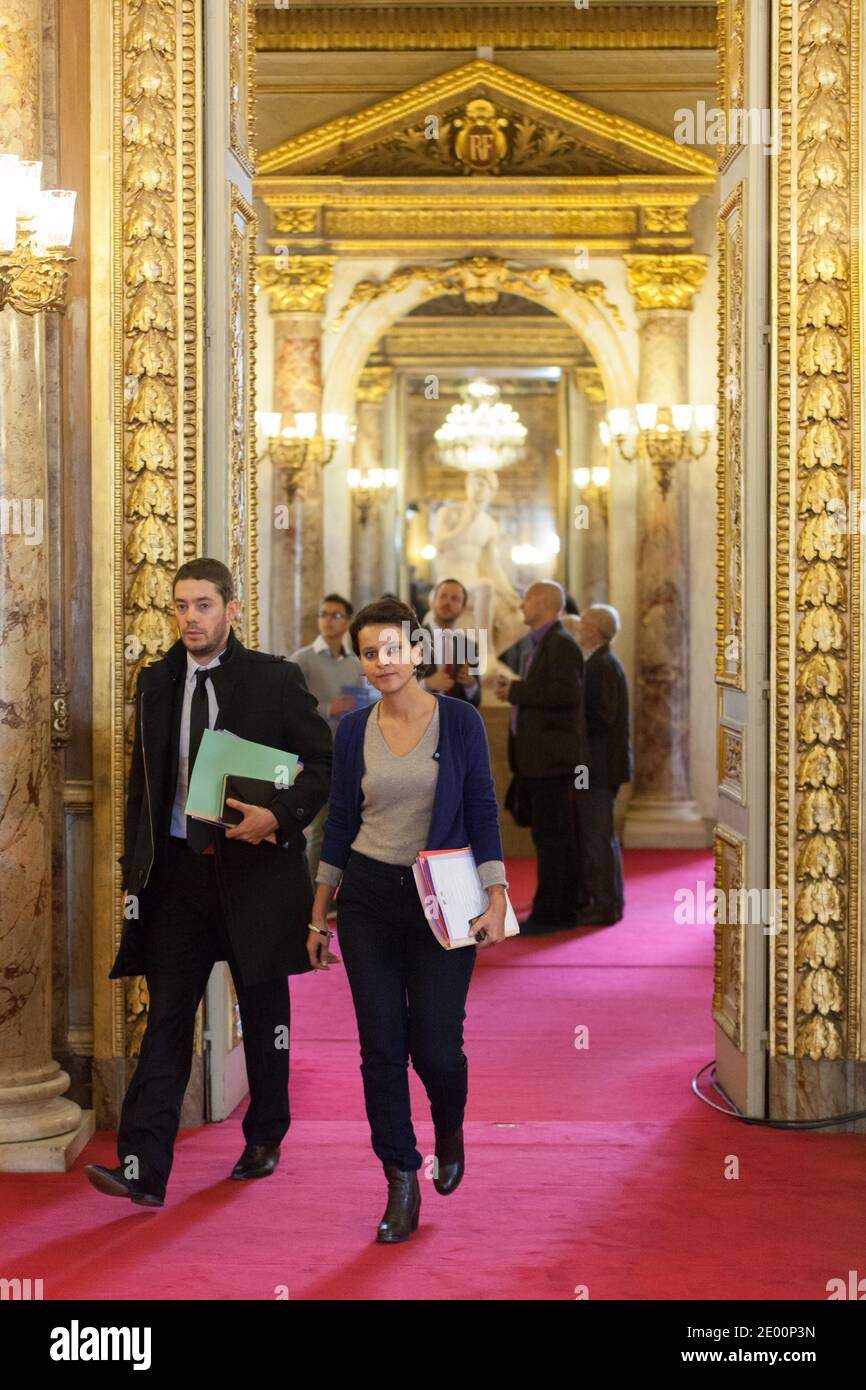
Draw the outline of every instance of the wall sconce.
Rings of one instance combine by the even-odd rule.
[[[76,195],[73,190],[41,189],[42,161],[22,161],[18,156],[3,153],[0,157],[0,309],[8,306],[30,316],[46,311],[64,311],[69,266],[75,259],[63,253],[71,243]]]
[[[657,406],[649,402],[636,405],[636,422],[627,408],[612,408],[599,426],[600,439],[606,448],[615,443],[624,461],[630,462],[639,457],[649,460],[661,493],[665,497],[670,489],[674,466],[685,459],[699,459],[706,451],[715,426],[715,407],[711,405],[689,405]],[[627,439],[635,440],[633,447],[626,446]]]
[[[352,494],[359,516],[360,525],[365,527],[374,507],[381,506],[387,491],[395,489],[399,480],[399,471],[395,469],[383,469],[378,467],[365,470],[351,468],[347,470],[347,484]]]
[[[290,499],[298,491],[306,465],[324,466],[331,462],[340,442],[354,440],[356,426],[349,423],[343,414],[325,412],[319,429],[319,415],[315,412],[294,412],[292,426],[282,427],[283,415],[279,412],[257,412],[256,419],[259,430],[265,441],[265,451],[275,468],[282,471]]]

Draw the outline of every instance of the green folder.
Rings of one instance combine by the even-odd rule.
[[[203,733],[190,781],[185,814],[199,820],[220,824],[223,780],[228,773],[273,782],[276,792],[291,786],[297,771],[299,760],[297,755],[243,739],[229,732],[206,729]]]

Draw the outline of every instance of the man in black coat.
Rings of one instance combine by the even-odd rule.
[[[576,791],[583,869],[583,885],[591,900],[578,914],[578,925],[611,925],[623,918],[624,892],[621,852],[613,821],[615,799],[619,786],[632,780],[632,759],[629,734],[629,706],[627,682],[622,665],[609,647],[619,630],[619,617],[615,609],[607,605],[593,605],[581,616],[579,639],[585,657],[584,702],[588,741],[588,783]]]
[[[245,1149],[231,1176],[238,1179],[266,1176],[274,1170],[289,1122],[288,1087],[289,975],[310,969],[306,943],[312,901],[303,830],[328,797],[333,737],[295,663],[245,648],[231,630],[239,608],[229,570],[217,560],[202,558],[183,565],[174,580],[174,606],[180,637],[164,658],[142,669],[138,677],[134,746],[128,787],[123,857],[124,929],[110,978],[144,974],[149,990],[149,1015],[137,1067],[124,1101],[118,1135],[119,1168],[86,1167],[88,1178],[100,1191],[150,1206],[162,1206],[192,1057],[195,1015],[215,961],[227,960],[237,992],[251,1100],[243,1122]],[[298,755],[304,766],[287,788],[277,768],[272,798],[267,791],[262,804],[228,801],[243,818],[228,830],[186,817],[185,806],[192,769],[204,729],[218,729]]]
[[[494,689],[498,697],[512,704],[508,748],[509,765],[520,780],[528,805],[531,830],[537,858],[537,885],[530,916],[520,925],[523,933],[540,934],[574,927],[577,910],[585,900],[581,885],[574,781],[586,759],[582,706],[583,658],[579,647],[560,621],[565,597],[561,586],[552,580],[536,582],[527,589],[521,607],[530,632],[530,646],[523,656],[521,678],[497,677]]]

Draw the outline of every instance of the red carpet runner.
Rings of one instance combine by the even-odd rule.
[[[242,1149],[240,1118],[180,1135],[166,1207],[155,1213],[95,1193],[81,1174],[84,1161],[115,1162],[111,1135],[97,1135],[69,1175],[0,1175],[0,1277],[42,1278],[45,1298],[274,1299],[281,1290],[291,1299],[572,1300],[583,1285],[591,1299],[825,1299],[827,1280],[866,1273],[866,1150],[863,1135],[785,1134],[743,1126],[703,1107],[690,1092],[690,1078],[712,1055],[710,927],[674,925],[674,891],[713,879],[707,854],[669,851],[626,854],[627,918],[619,926],[511,942],[480,956],[469,1000],[467,1046],[470,1062],[467,1175],[458,1193],[444,1200],[423,1180],[420,1231],[405,1246],[379,1247],[371,1242],[384,1205],[384,1178],[368,1146],[353,1017],[342,970],[293,982],[292,1126],[275,1176],[243,1185],[225,1177]],[[413,1077],[416,1128],[422,1153],[432,1153],[432,1130],[422,1090]],[[511,864],[513,900],[525,908],[532,891],[532,864]],[[726,1160],[738,1155],[740,1179],[725,1180]],[[589,1049],[575,1049],[575,1029],[589,1028]]]

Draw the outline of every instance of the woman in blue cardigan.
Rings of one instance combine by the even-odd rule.
[[[311,964],[322,971],[337,960],[329,951],[328,904],[336,887],[339,941],[358,1020],[365,1101],[374,1152],[385,1167],[389,1200],[375,1239],[381,1243],[403,1242],[417,1228],[421,1198],[417,1172],[423,1162],[411,1123],[408,1059],[428,1091],[435,1131],[434,1187],[444,1196],[454,1191],[464,1173],[463,1119],[467,1095],[467,1064],[463,1049],[465,1003],[477,947],[446,950],[439,944],[425,917],[411,868],[419,851],[471,846],[490,905],[476,924],[477,943],[486,949],[504,939],[506,881],[486,732],[478,711],[469,703],[423,690],[425,635],[411,606],[385,597],[360,610],[349,631],[369,683],[381,692],[382,700],[344,716],[335,737],[331,789],[308,942]]]

